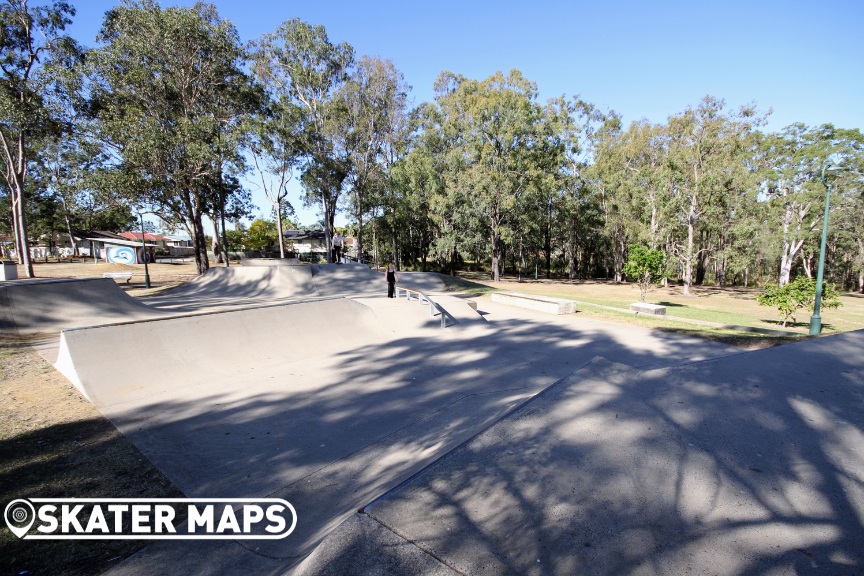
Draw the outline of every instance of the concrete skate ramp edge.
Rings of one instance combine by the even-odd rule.
[[[279,299],[318,296],[312,281],[312,273],[311,266],[274,266],[211,267],[201,276],[152,300],[154,302],[169,301],[177,298],[204,297],[237,298],[268,298]]]
[[[154,318],[164,314],[145,305],[125,293],[113,279],[95,278],[91,279],[53,279],[12,281],[0,285],[0,327],[8,329],[16,329],[20,332],[56,332],[62,329],[116,322],[122,322]]]
[[[374,271],[365,265],[354,263],[347,264],[333,264],[311,265],[311,271],[314,285],[318,293],[322,295],[345,295],[349,294],[370,296],[375,295],[386,295],[387,287],[386,280],[383,273]]]
[[[283,305],[131,323],[65,330],[61,334],[60,350],[55,367],[98,407],[139,399],[181,386],[192,387],[216,381],[223,382],[255,370],[264,370],[292,360],[314,357],[355,346],[358,341],[375,341],[383,331],[380,320],[370,308],[349,299],[333,299],[324,301],[298,302]]]

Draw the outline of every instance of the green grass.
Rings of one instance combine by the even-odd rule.
[[[791,335],[787,336],[741,331],[725,328],[697,325],[662,317],[646,315],[634,315],[622,309],[620,311],[597,307],[588,304],[579,306],[579,313],[587,317],[601,320],[634,325],[687,335],[748,349],[764,348],[794,342],[805,338],[805,336]]]
[[[462,278],[452,276],[445,274],[436,273],[441,279],[448,291],[467,293],[479,296],[484,296],[498,290],[497,288]]]
[[[682,304],[665,301],[661,299],[652,299],[650,302],[667,306],[667,315],[704,321],[715,322],[724,324],[760,327],[764,322],[747,314],[731,310],[722,310]],[[600,305],[611,306],[625,310],[629,310],[629,306],[634,300],[613,299],[609,300],[600,298],[580,297],[579,301]],[[551,295],[562,298],[573,298],[572,294],[559,293]],[[771,312],[767,308],[765,312]]]
[[[796,316],[796,322],[791,322],[784,328],[775,309],[758,305],[756,299],[759,289],[736,287],[723,288],[710,286],[693,287],[691,295],[684,296],[682,286],[653,287],[648,296],[648,302],[667,306],[667,318],[629,314],[629,304],[639,301],[639,290],[635,284],[617,283],[609,281],[584,281],[504,278],[500,283],[490,282],[487,274],[479,272],[459,272],[459,278],[440,275],[449,289],[484,296],[496,290],[514,291],[575,300],[580,313],[605,320],[679,332],[749,348],[774,345],[808,337],[810,310],[800,310]],[[823,335],[864,328],[864,294],[843,294],[840,298],[843,305],[840,309],[823,311]],[[682,319],[773,331],[782,331],[788,334],[757,333],[687,322]]]

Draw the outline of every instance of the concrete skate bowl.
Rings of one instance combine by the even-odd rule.
[[[145,299],[148,305],[180,312],[211,310],[233,306],[243,306],[285,300],[295,300],[319,296],[312,281],[312,271],[310,266],[273,266],[224,267],[211,268],[204,274],[186,284],[155,297]]]
[[[55,279],[14,281],[0,284],[0,328],[25,333],[57,332],[62,329],[156,318],[166,314],[154,309],[129,296],[111,279]]]

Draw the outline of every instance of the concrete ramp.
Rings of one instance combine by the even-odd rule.
[[[217,267],[210,268],[205,274],[184,285],[155,297],[145,299],[148,305],[177,312],[212,310],[233,306],[246,306],[251,304],[300,299],[319,296],[312,281],[312,267],[307,265],[295,266],[274,266],[249,266]]]
[[[346,298],[168,318],[161,320],[65,330],[61,333],[60,349],[56,367],[90,400],[100,408],[160,395],[179,387],[191,391],[198,387],[217,384],[236,387],[236,380],[272,370],[287,363],[333,354],[378,339],[384,328],[370,308]]]
[[[421,291],[430,295],[447,291],[442,279],[437,274],[428,272],[398,272],[399,280],[398,285],[404,287],[415,290]]]
[[[126,294],[112,279],[55,279],[10,281],[0,284],[0,327],[26,333],[57,332],[61,329],[149,319],[165,316],[165,312],[152,309]]]
[[[311,265],[313,283],[318,294],[323,296],[346,295],[373,296],[380,295],[387,296],[387,283],[383,272],[377,272],[372,270],[365,265],[356,263],[348,263],[344,264],[335,264]]]

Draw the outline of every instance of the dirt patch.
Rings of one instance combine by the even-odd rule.
[[[31,497],[130,498],[183,497],[182,493],[157,469],[61,375],[29,346],[37,337],[23,337],[0,333],[0,503],[4,507],[11,499]],[[80,575],[99,574],[147,544],[147,541],[24,541],[14,536],[4,525],[0,532],[0,549],[2,553],[2,574],[41,574]]]

